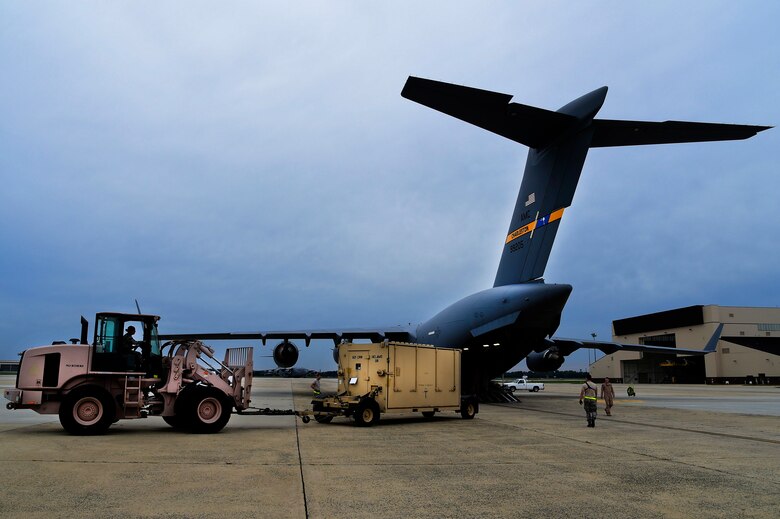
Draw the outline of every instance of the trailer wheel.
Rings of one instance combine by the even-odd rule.
[[[60,406],[59,417],[62,426],[69,434],[78,435],[103,435],[114,421],[115,411],[111,397],[105,390],[99,387],[92,387],[75,390],[65,396]]]
[[[208,434],[219,432],[229,421],[232,411],[232,403],[229,403],[223,393],[213,388],[198,388],[188,399],[186,407],[188,411],[184,416],[188,418],[193,432],[197,433]]]
[[[462,418],[467,419],[473,419],[477,412],[477,405],[472,401],[467,401],[462,403],[461,410],[461,414]]]
[[[434,417],[436,412],[434,411],[423,411],[422,414],[424,418],[430,419]]]
[[[379,422],[380,412],[378,404],[373,399],[367,399],[360,403],[357,408],[354,415],[355,421],[358,426],[370,426]]]

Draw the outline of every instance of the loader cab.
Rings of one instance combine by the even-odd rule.
[[[92,371],[125,372],[142,372],[149,376],[159,375],[161,371],[161,354],[157,326],[159,316],[136,314],[108,313],[97,313],[94,332],[92,367]],[[134,331],[132,338],[127,330]]]

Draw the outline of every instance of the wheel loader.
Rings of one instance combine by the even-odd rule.
[[[70,344],[56,340],[52,345],[30,348],[22,353],[15,389],[4,390],[8,409],[31,409],[42,414],[57,414],[64,429],[69,433],[79,435],[103,434],[120,419],[137,419],[160,415],[171,427],[196,433],[217,433],[227,424],[234,408],[239,412],[249,409],[253,369],[253,347],[227,348],[223,361],[217,360],[213,349],[197,340],[175,341],[160,344],[157,327],[160,316],[106,312],[96,314],[93,344],[87,342],[88,322],[82,317],[81,338],[70,339]],[[139,337],[135,337],[137,326]]]

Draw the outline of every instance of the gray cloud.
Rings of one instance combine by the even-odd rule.
[[[566,4],[395,3],[391,6],[344,3],[282,5],[183,3],[0,5],[0,114],[0,243],[0,357],[10,357],[25,347],[75,335],[79,316],[103,310],[133,311],[136,296],[145,311],[162,314],[165,330],[207,331],[405,323],[426,319],[457,298],[491,285],[522,171],[526,149],[404,100],[398,93],[410,74],[511,93],[518,101],[554,109],[599,85],[611,86],[601,117],[775,124],[780,118],[776,101],[778,41],[772,36],[779,9],[772,3],[745,6],[730,3],[574,6]],[[567,337],[609,336],[611,319],[688,304],[775,305],[778,218],[774,198],[777,138],[773,130],[745,142],[591,151],[573,207],[566,212],[546,278],[575,285],[559,334]],[[327,346],[305,351],[301,363],[312,368],[328,367]],[[584,368],[583,354],[572,365]]]

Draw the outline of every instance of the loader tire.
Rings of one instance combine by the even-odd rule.
[[[196,390],[196,386],[185,386],[179,393],[174,403],[174,410],[175,414],[171,416],[164,416],[162,417],[165,422],[176,430],[187,430],[191,428],[188,405],[189,407],[189,402]]]
[[[187,422],[181,416],[177,415],[171,416],[162,416],[163,420],[169,425],[175,429],[179,430],[187,428]]]
[[[187,411],[185,417],[188,419],[190,428],[192,432],[202,434],[209,434],[216,433],[222,430],[229,420],[232,412],[232,404],[221,391],[211,388],[206,388],[198,387],[188,399],[186,407]]]
[[[367,399],[359,404],[354,414],[355,423],[359,426],[370,426],[379,422],[380,412],[378,404],[373,399]]]
[[[78,435],[100,435],[106,432],[115,419],[115,408],[111,396],[102,387],[85,387],[73,391],[66,395],[61,403],[59,411],[59,418],[62,426],[69,434]]]

